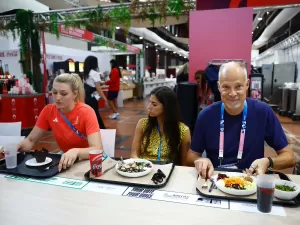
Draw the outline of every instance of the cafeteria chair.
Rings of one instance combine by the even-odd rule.
[[[100,129],[101,138],[104,152],[106,153],[106,155],[112,158],[115,156],[115,145],[116,133],[116,129]]]
[[[7,123],[0,123],[0,136],[21,136],[21,124],[23,123],[19,122],[9,122]]]

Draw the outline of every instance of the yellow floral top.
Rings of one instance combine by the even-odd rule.
[[[160,136],[157,129],[153,129],[150,136],[149,145],[147,149],[143,149],[143,144],[144,146],[146,142],[146,138],[142,141],[141,152],[140,158],[146,159],[148,160],[157,161],[158,157],[158,149],[160,145]],[[162,142],[161,157],[161,161],[163,161],[163,162],[168,160],[169,151],[170,151],[168,146],[166,140],[165,136],[162,136]],[[179,124],[180,134],[180,144],[189,129],[185,124],[180,122]],[[142,131],[144,132],[148,122],[148,118],[144,118],[141,123],[142,127]]]

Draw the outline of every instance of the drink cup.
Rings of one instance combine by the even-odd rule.
[[[6,165],[7,169],[12,169],[17,167],[17,144],[7,144],[4,146],[4,150]]]
[[[102,161],[103,151],[101,150],[93,150],[89,152],[89,156],[91,169],[92,174],[96,177],[98,177],[102,175]]]
[[[275,178],[271,175],[261,175],[257,177],[257,207],[260,212],[267,213],[271,212],[273,203],[273,199],[275,188]]]

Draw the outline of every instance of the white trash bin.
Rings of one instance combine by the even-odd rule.
[[[123,107],[123,97],[124,93],[123,95],[123,90],[120,90],[118,94],[117,100],[117,104],[118,108]]]

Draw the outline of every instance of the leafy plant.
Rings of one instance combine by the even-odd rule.
[[[59,38],[60,33],[59,35],[58,22],[58,14],[56,13],[54,13],[50,15],[50,32],[56,35],[57,38]]]
[[[40,38],[39,31],[33,20],[33,12],[29,10],[19,10],[16,14],[16,18],[7,25],[8,28],[12,33],[15,40],[17,34],[20,38],[20,43],[21,57],[20,62],[22,66],[23,72],[24,73],[29,75],[32,74],[32,78],[31,81],[34,86],[35,90],[39,92],[41,89],[41,70],[40,65],[41,59]]]
[[[178,20],[179,18],[179,17],[182,13],[184,4],[183,0],[168,0],[168,4],[167,13],[170,15],[175,16]]]

